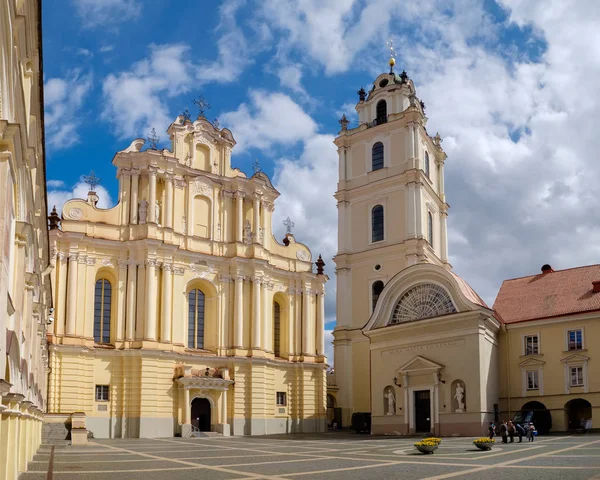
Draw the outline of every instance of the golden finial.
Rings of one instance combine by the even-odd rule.
[[[394,51],[393,40],[391,39],[386,42],[386,44],[389,48],[390,52],[390,57],[388,61],[388,63],[390,67],[390,73],[393,73],[393,69],[395,65],[396,61],[395,59],[396,55],[397,55],[395,49]]]

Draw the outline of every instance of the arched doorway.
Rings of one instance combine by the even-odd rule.
[[[579,430],[581,429],[586,430],[592,428],[592,406],[588,400],[578,398],[571,400],[565,404],[565,423],[568,430]]]
[[[542,402],[532,401],[523,405],[520,411],[516,412],[513,418],[513,422],[518,423],[522,425],[532,423],[541,434],[549,432],[552,426],[552,417],[550,412]]]
[[[193,426],[197,428],[201,431],[211,431],[211,405],[208,399],[204,398],[194,398],[191,404],[191,422]]]

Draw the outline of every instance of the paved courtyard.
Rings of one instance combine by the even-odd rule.
[[[414,439],[348,434],[324,434],[257,437],[231,437],[105,440],[94,440],[86,447],[58,446],[54,448],[43,445],[31,464],[29,472],[21,476],[20,480],[38,480],[50,478],[61,480],[109,478],[113,480],[236,479],[309,479],[346,480],[352,478],[369,480],[396,479],[503,479],[600,479],[600,435],[538,437],[534,443],[499,444],[488,452],[477,451],[468,438],[445,438],[434,455],[420,455],[413,447]]]

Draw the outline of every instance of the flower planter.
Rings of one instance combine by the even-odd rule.
[[[491,442],[487,443],[483,443],[479,442],[481,443],[474,443],[475,446],[481,450],[491,450],[491,449],[494,444],[494,443]]]
[[[419,452],[426,454],[433,454],[433,453],[438,447],[437,445],[433,446],[423,446],[417,445],[415,446]]]

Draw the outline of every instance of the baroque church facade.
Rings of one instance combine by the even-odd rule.
[[[197,431],[213,431],[228,435],[251,435],[292,432],[321,432],[326,428],[326,359],[324,353],[324,286],[326,278],[320,258],[314,274],[312,252],[289,232],[281,244],[274,238],[271,224],[274,203],[279,194],[264,173],[258,171],[250,178],[229,163],[235,141],[229,129],[219,129],[201,116],[195,122],[179,116],[168,130],[173,150],[141,149],[145,141],[139,138],[113,158],[119,180],[118,205],[105,211],[96,207],[97,195],[91,190],[87,199],[73,199],[64,204],[60,228],[58,214],[51,215],[50,236],[56,318],[49,340],[50,367],[48,413],[85,412],[87,428],[95,437],[124,438],[190,435]]]

